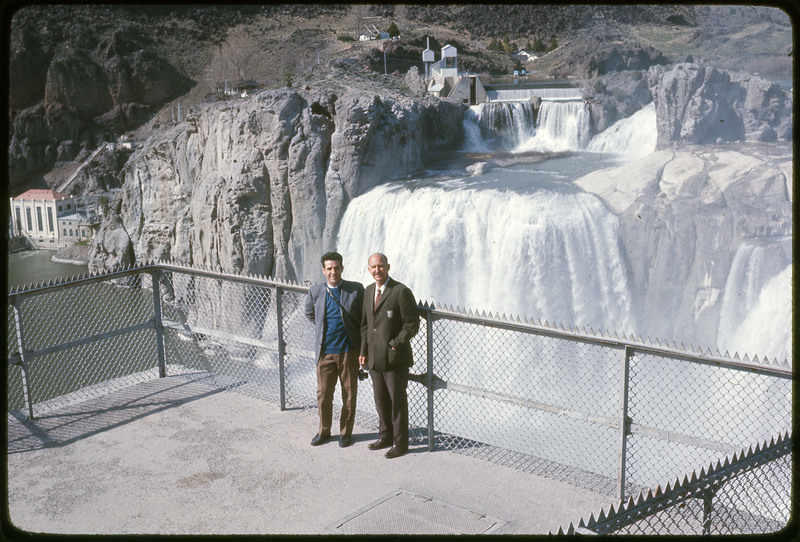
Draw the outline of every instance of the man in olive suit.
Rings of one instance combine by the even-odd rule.
[[[377,253],[369,257],[368,270],[376,282],[365,288],[361,326],[361,344],[359,362],[361,366],[368,364],[373,385],[374,399],[379,418],[379,439],[367,446],[372,450],[390,448],[384,455],[388,458],[397,458],[408,451],[408,414],[407,387],[409,370],[413,363],[410,340],[418,332],[420,323],[415,297],[409,288],[389,277],[389,264],[385,255]]]

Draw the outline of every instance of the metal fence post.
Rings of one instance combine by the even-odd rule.
[[[626,471],[627,465],[627,437],[629,433],[630,425],[628,417],[629,383],[630,359],[633,354],[632,349],[626,345],[624,352],[624,358],[621,377],[621,403],[619,425],[620,446],[618,455],[619,461],[618,465],[619,495],[619,500],[624,502],[625,498]]]
[[[707,536],[711,534],[712,519],[713,511],[713,505],[714,491],[708,490],[703,493],[703,530],[702,534]]]
[[[152,271],[151,276],[153,283],[152,289],[153,293],[154,319],[154,324],[156,336],[156,342],[158,361],[159,378],[166,378],[166,369],[163,325],[162,320],[160,285],[162,274],[161,270],[156,268]]]
[[[20,364],[24,398],[28,411],[28,419],[34,419],[32,403],[33,405],[32,395],[30,387],[30,376],[28,371],[27,360],[21,314],[21,301],[20,296],[14,296],[13,307],[19,356],[20,356]]]
[[[277,333],[279,372],[280,398],[280,411],[286,410],[285,385],[285,347],[283,339],[283,334],[282,301],[283,292],[281,288],[276,287],[276,307]]]
[[[434,381],[433,358],[433,315],[431,310],[428,310],[428,314],[426,320],[426,337],[427,391],[428,415],[428,451],[431,452],[435,450],[434,432]]]

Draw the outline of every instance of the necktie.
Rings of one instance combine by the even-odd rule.
[[[381,289],[376,287],[376,296],[375,298],[373,310],[374,310],[377,308],[381,295]]]

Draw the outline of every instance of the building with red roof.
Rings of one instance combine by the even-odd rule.
[[[76,200],[71,196],[47,189],[31,189],[11,199],[11,212],[13,235],[26,238],[30,244],[37,248],[56,249],[72,244],[77,241],[90,239],[92,235],[92,226],[87,215],[79,213]]]

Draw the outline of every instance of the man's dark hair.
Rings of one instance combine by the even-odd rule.
[[[325,262],[330,260],[336,261],[341,265],[343,265],[343,259],[340,253],[333,252],[328,252],[322,255],[321,259],[321,263],[324,268]]]

